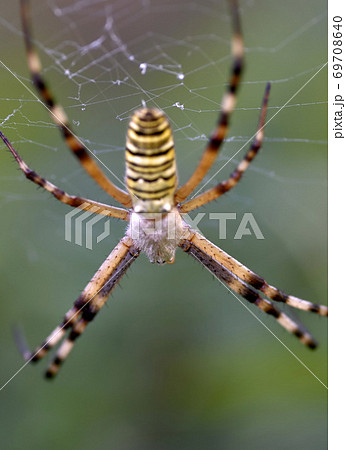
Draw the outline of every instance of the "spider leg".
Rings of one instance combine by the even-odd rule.
[[[131,199],[128,193],[115,186],[103,172],[96,162],[90,155],[88,150],[75,135],[72,130],[65,112],[61,106],[56,103],[41,74],[41,62],[32,42],[32,36],[30,24],[30,15],[29,0],[21,0],[21,10],[22,24],[25,41],[28,64],[33,82],[45,105],[49,109],[52,119],[60,129],[64,140],[66,144],[77,158],[88,174],[110,195],[124,206],[131,207]]]
[[[212,273],[223,283],[231,288],[235,292],[241,295],[244,299],[253,304],[266,313],[273,316],[281,326],[294,335],[305,345],[312,349],[316,348],[318,344],[309,332],[304,329],[287,315],[279,310],[273,303],[261,297],[251,286],[247,286],[241,279],[221,264],[214,260],[205,250],[200,248],[195,244],[188,240],[185,240],[181,245],[181,247],[184,251],[192,256]]]
[[[240,23],[238,4],[236,0],[230,0],[230,4],[232,9],[233,27],[232,52],[233,60],[228,88],[223,97],[221,105],[221,110],[217,125],[215,129],[210,136],[208,144],[195,171],[187,182],[176,191],[175,198],[176,204],[180,203],[186,199],[202,180],[213,164],[217,156],[229,128],[229,120],[230,116],[234,110],[236,103],[236,93],[240,80],[243,67],[243,63],[244,47]]]
[[[28,167],[28,166],[19,155],[7,138],[6,138],[0,130],[0,137],[12,154],[18,163],[20,168],[27,178],[43,188],[50,193],[61,202],[83,210],[88,210],[92,209],[92,212],[125,220],[128,220],[129,212],[125,209],[119,208],[91,200],[76,196],[73,196],[68,194],[50,182],[46,180]]]
[[[250,148],[235,170],[232,173],[228,179],[220,183],[208,190],[180,206],[180,211],[184,213],[188,212],[206,204],[206,203],[211,202],[236,186],[242,177],[244,173],[248,168],[250,164],[257,154],[262,144],[264,134],[263,129],[265,122],[266,113],[270,89],[270,84],[268,83],[266,87],[265,94],[263,100],[259,122],[255,138]]]
[[[61,340],[68,329],[71,329],[69,335],[61,345],[46,372],[46,377],[51,378],[59,371],[60,366],[64,361],[72,349],[76,339],[83,333],[87,325],[96,315],[105,304],[112,291],[130,266],[139,255],[139,251],[133,244],[132,239],[124,237],[106,259],[85,288],[78,299],[74,303],[73,307],[66,313],[62,322],[46,339],[41,345],[31,352],[22,345],[23,339],[17,336],[17,341],[19,349],[26,360],[32,362],[36,362],[45,356],[47,352]]]
[[[322,316],[328,316],[328,306],[320,305],[286,294],[277,288],[270,285],[261,277],[252,271],[197,232],[192,232],[188,239],[191,245],[196,247],[208,255],[220,265],[240,279],[254,288],[262,292],[270,299],[278,302],[285,303],[295,308],[316,313]]]

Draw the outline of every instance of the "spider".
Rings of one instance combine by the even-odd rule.
[[[218,121],[195,171],[184,185],[178,187],[174,145],[171,128],[167,118],[162,111],[145,107],[134,113],[129,124],[126,143],[126,192],[115,186],[105,175],[85,147],[73,133],[64,110],[55,102],[41,74],[41,63],[32,41],[30,21],[29,0],[21,0],[21,14],[28,64],[34,84],[55,123],[59,127],[65,142],[85,170],[108,194],[126,208],[116,207],[68,194],[30,169],[1,131],[0,136],[16,160],[26,177],[50,193],[60,201],[75,208],[86,210],[97,207],[97,213],[125,220],[129,225],[125,235],[110,253],[61,322],[38,348],[32,351],[27,348],[23,338],[17,336],[18,346],[26,361],[34,362],[39,360],[69,332],[46,371],[46,376],[50,378],[56,375],[60,367],[71,351],[77,338],[81,335],[103,306],[122,277],[143,250],[152,263],[173,263],[175,254],[178,247],[201,263],[224,284],[266,313],[274,317],[280,325],[311,349],[318,345],[311,334],[275,306],[274,302],[285,303],[295,308],[327,316],[328,308],[287,294],[270,285],[263,279],[194,230],[184,220],[183,215],[221,196],[236,186],[261,147],[270,87],[266,87],[255,137],[249,149],[229,178],[189,200],[185,200],[200,183],[216,159],[229,127],[230,116],[235,107],[237,92],[243,67],[244,49],[237,0],[229,0],[233,22],[232,59],[230,76],[227,89],[223,97]]]

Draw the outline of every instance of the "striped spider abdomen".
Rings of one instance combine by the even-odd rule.
[[[165,114],[161,110],[146,108],[134,112],[129,125],[126,143],[126,186],[132,200],[133,209],[134,213],[163,213],[171,211],[174,205],[174,195],[177,185],[177,177],[174,144],[171,127]]]

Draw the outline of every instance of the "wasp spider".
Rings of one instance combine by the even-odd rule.
[[[315,304],[284,293],[266,282],[263,278],[253,272],[188,226],[182,215],[219,197],[236,186],[261,146],[270,86],[266,87],[258,126],[254,141],[242,160],[229,178],[190,200],[185,200],[200,183],[214,162],[228,130],[230,115],[235,107],[237,91],[243,66],[243,56],[244,50],[237,2],[230,0],[231,12],[233,19],[232,60],[231,72],[227,90],[223,97],[219,119],[200,161],[190,179],[183,186],[178,187],[174,145],[171,128],[167,118],[163,112],[157,109],[143,108],[133,114],[128,128],[126,146],[126,191],[119,189],[105,175],[83,145],[74,135],[63,109],[55,102],[41,74],[41,64],[31,39],[28,0],[21,0],[21,12],[28,64],[34,84],[68,146],[88,174],[113,198],[128,209],[115,207],[68,194],[30,169],[3,134],[1,138],[13,155],[26,177],[46,190],[62,202],[73,207],[86,210],[98,207],[98,213],[128,221],[129,225],[125,236],[115,247],[69,310],[61,323],[35,351],[29,351],[21,337],[17,341],[25,360],[34,362],[39,360],[69,332],[46,371],[46,377],[53,377],[74,346],[75,342],[106,302],[112,291],[142,250],[153,263],[174,263],[175,249],[179,247],[198,261],[227,286],[266,313],[273,316],[286,330],[293,334],[304,344],[313,349],[318,345],[313,337],[293,320],[278,309],[273,302],[284,303],[296,308],[326,316],[328,307]]]

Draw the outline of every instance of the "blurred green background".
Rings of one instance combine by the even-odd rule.
[[[326,388],[291,353],[297,356],[323,383],[327,383],[327,326],[325,318],[293,311],[294,318],[303,321],[321,345],[311,353],[267,316],[249,307],[289,349],[289,351],[222,286],[192,259],[178,251],[175,265],[152,266],[143,254],[133,266],[95,321],[89,326],[54,382],[46,382],[41,376],[49,357],[35,366],[26,366],[0,391],[2,448],[147,449],[326,449]],[[77,133],[109,168],[122,180],[124,168],[124,139],[129,116],[144,102],[164,109],[172,121],[181,182],[185,181],[194,168],[216,119],[229,67],[229,16],[226,1],[93,1],[33,1],[35,34],[50,85],[67,110]],[[235,212],[238,219],[228,224],[228,239],[219,240],[217,221],[201,220],[200,229],[211,240],[284,291],[326,305],[326,158],[327,72],[325,68],[266,126],[264,148],[238,187],[230,194],[204,208],[200,212]],[[0,145],[0,173],[1,233],[0,237],[1,361],[0,385],[4,384],[23,366],[10,330],[16,322],[23,325],[31,347],[38,345],[58,323],[125,230],[125,224],[113,220],[109,237],[89,250],[64,240],[64,215],[70,210],[24,179],[9,153]],[[272,80],[269,119],[326,61],[326,1],[242,0],[240,4],[246,47],[246,69],[230,134],[212,174],[224,164],[255,131],[265,83]],[[32,168],[67,192],[106,202],[110,200],[94,182],[90,181],[64,146],[46,111],[7,69],[0,68],[1,129]],[[1,60],[29,87],[17,2],[7,2],[0,16]],[[236,241],[233,237],[245,212],[252,212],[265,238],[259,241],[252,235]],[[240,155],[219,172],[212,182],[226,178]],[[176,76],[184,72],[184,81]]]

